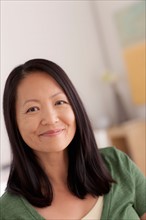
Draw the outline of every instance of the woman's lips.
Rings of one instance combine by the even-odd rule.
[[[47,137],[56,136],[62,133],[64,129],[55,129],[53,130],[49,130],[45,132],[40,134],[40,136]]]

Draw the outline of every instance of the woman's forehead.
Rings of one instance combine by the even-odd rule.
[[[17,91],[17,97],[21,96],[26,97],[24,96],[29,97],[32,95],[34,96],[41,95],[49,94],[50,96],[54,96],[57,94],[61,93],[65,94],[63,90],[59,84],[49,75],[47,73],[37,72],[33,72],[33,73],[28,75],[22,80],[18,86]]]

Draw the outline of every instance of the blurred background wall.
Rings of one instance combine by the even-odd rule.
[[[4,84],[7,77],[11,70],[16,66],[32,58],[43,58],[51,60],[59,64],[66,72],[72,80],[80,95],[84,103],[95,131],[108,128],[119,125],[122,121],[145,120],[145,101],[138,103],[133,97],[133,91],[131,85],[131,80],[129,77],[129,70],[123,53],[124,47],[122,43],[120,30],[118,28],[118,18],[123,10],[129,10],[131,7],[138,8],[138,4],[142,4],[142,9],[146,3],[142,0],[113,1],[111,0],[104,1],[100,0],[94,1],[62,1],[10,1],[2,0],[1,5],[1,98],[2,99]],[[2,166],[6,164],[10,161],[10,153],[9,144],[6,133],[1,108],[1,162]],[[144,36],[136,41],[138,42],[145,41]],[[144,18],[141,16],[142,23],[141,29],[143,29]]]

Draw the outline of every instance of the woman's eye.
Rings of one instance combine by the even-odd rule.
[[[55,105],[60,105],[67,104],[67,102],[63,100],[60,100],[56,102]]]
[[[27,112],[28,113],[35,112],[39,110],[39,108],[37,107],[32,107],[28,109]]]

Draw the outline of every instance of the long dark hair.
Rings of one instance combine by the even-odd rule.
[[[94,136],[91,125],[81,100],[76,90],[63,69],[51,61],[40,59],[33,59],[13,69],[8,77],[5,85],[3,103],[5,123],[9,138],[13,156],[11,166],[9,177],[6,190],[10,193],[21,195],[27,199],[32,205],[39,207],[44,207],[52,204],[53,196],[53,192],[51,184],[32,149],[24,142],[19,132],[16,120],[16,108],[17,88],[19,84],[27,75],[37,71],[44,72],[54,78],[64,91],[71,105],[75,115],[77,128],[76,133],[72,141],[68,147],[68,155],[69,159],[68,176],[67,180],[69,189],[73,194],[82,199],[88,194],[95,196],[103,195],[109,192],[111,185],[114,181],[105,166],[98,149]]]

